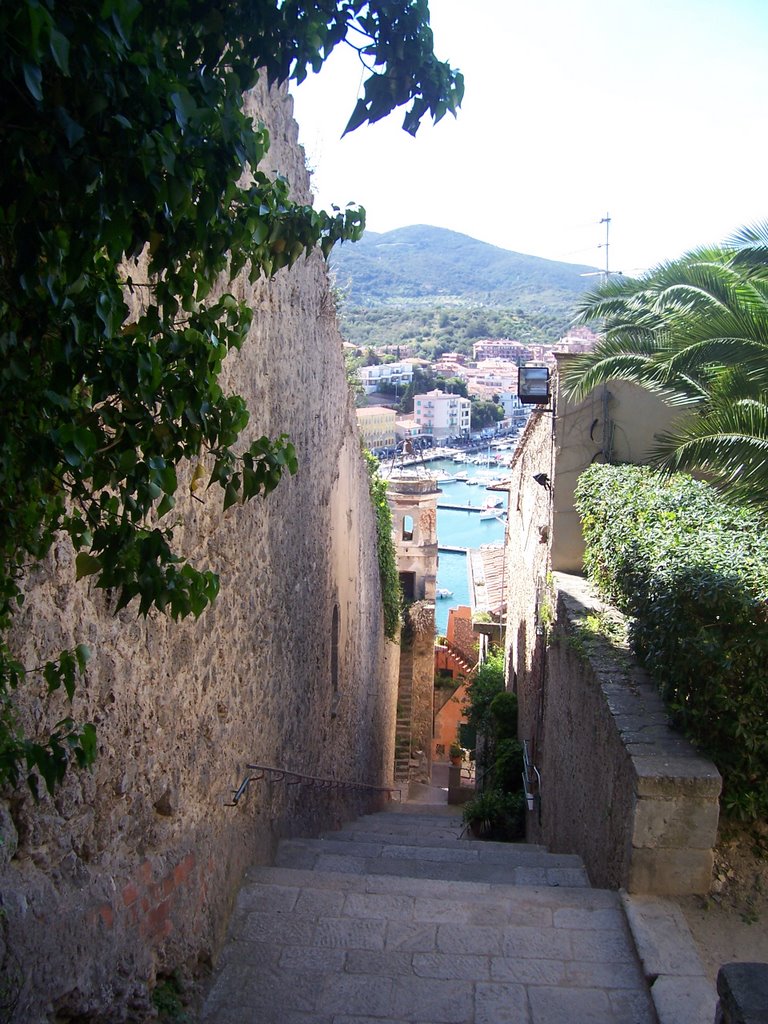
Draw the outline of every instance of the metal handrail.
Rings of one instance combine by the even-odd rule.
[[[269,782],[284,782],[288,785],[310,785],[325,789],[360,789],[389,794],[392,799],[396,792],[398,801],[402,803],[402,789],[397,787],[385,787],[359,782],[320,777],[273,766],[254,764],[246,764],[247,771],[259,773],[252,775],[247,775],[233,793],[232,801],[225,804],[225,806],[236,806],[241,798],[247,790],[250,783],[265,780]]]

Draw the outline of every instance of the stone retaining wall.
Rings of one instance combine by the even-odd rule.
[[[619,616],[599,601],[584,578],[554,573],[557,618],[547,651],[542,734],[539,741],[541,779],[541,835],[553,852],[577,852],[583,857],[593,885],[659,895],[705,893],[709,889],[718,821],[721,779],[713,763],[698,755],[680,734],[673,731],[655,685],[622,647],[601,635],[599,614]]]
[[[245,396],[252,418],[246,437],[287,432],[297,447],[300,469],[270,496],[223,512],[218,488],[194,502],[181,486],[177,508],[181,549],[197,565],[221,573],[221,592],[215,607],[196,620],[175,624],[155,612],[140,621],[133,606],[112,615],[114,598],[75,578],[73,552],[62,542],[28,578],[28,600],[19,615],[15,645],[28,664],[39,664],[60,649],[86,641],[94,654],[72,710],[75,718],[96,721],[99,755],[93,772],[75,772],[57,794],[35,805],[27,791],[5,792],[0,801],[0,955],[3,1000],[19,997],[14,1021],[26,1023],[73,1019],[90,1024],[143,1020],[155,978],[178,968],[190,974],[215,956],[245,867],[269,860],[279,837],[317,833],[374,806],[377,797],[258,782],[236,808],[226,806],[251,760],[309,773],[386,786],[392,779],[397,648],[384,639],[374,520],[325,265],[318,253],[270,282],[238,281],[233,289],[255,309],[253,330],[242,351],[226,361],[225,384]],[[292,182],[297,198],[310,202],[309,185],[288,95],[259,88],[250,101],[251,112],[267,121],[274,142],[270,158]],[[70,709],[55,699],[50,709],[32,701],[23,709],[30,727],[43,729]]]

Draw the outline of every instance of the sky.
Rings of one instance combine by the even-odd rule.
[[[768,218],[768,0],[429,0],[436,55],[465,74],[465,98],[456,120],[450,114],[435,126],[425,121],[414,139],[401,130],[401,113],[340,138],[363,82],[358,58],[347,46],[338,47],[320,73],[293,90],[301,137],[313,175],[316,207],[355,202],[366,207],[368,228],[378,233],[413,224],[428,224],[459,231],[508,250],[602,268],[606,267],[606,216],[610,217],[607,254],[609,270],[636,273],[697,247],[722,241],[743,226]]]

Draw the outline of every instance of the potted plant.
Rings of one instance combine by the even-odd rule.
[[[464,751],[458,741],[452,741],[449,752],[450,763],[455,766],[460,766],[463,761]]]

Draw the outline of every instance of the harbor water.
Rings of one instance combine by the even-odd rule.
[[[486,490],[486,484],[492,479],[498,479],[503,476],[505,470],[498,468],[487,469],[469,464],[460,464],[448,459],[429,462],[429,470],[451,474],[466,472],[472,483],[458,481],[438,483],[441,493],[438,498],[437,525],[438,547],[475,548],[485,544],[502,543],[506,527],[500,513],[506,512],[506,492]],[[470,604],[466,554],[439,550],[437,589],[450,591],[453,596],[436,599],[436,633],[442,636],[447,630],[448,612],[451,607]],[[460,505],[478,509],[501,501],[498,511],[500,517],[491,519],[481,518],[479,512],[448,509],[444,505]]]

